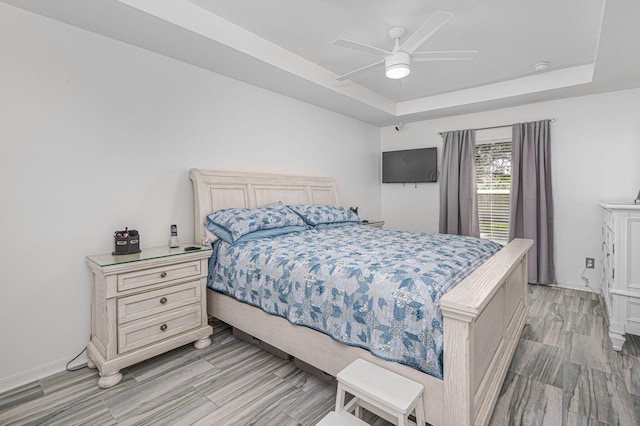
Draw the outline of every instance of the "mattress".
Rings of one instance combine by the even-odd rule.
[[[405,232],[355,225],[337,227],[317,228],[233,244],[219,241],[215,245],[209,268],[208,287],[260,308],[268,313],[286,318],[291,323],[315,329],[342,343],[363,348],[383,359],[408,365],[441,379],[443,374],[442,357],[443,349],[442,315],[439,305],[439,299],[503,246],[487,240],[461,236]]]

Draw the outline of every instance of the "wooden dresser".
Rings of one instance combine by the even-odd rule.
[[[604,223],[602,229],[602,259],[603,263],[601,284],[609,322],[609,333],[614,349],[620,351],[625,341],[625,333],[640,335],[640,205],[601,202]]]
[[[115,256],[108,254],[89,256],[85,259],[91,271],[91,339],[88,347],[89,367],[99,369],[101,376],[97,384],[103,389],[116,385],[123,378],[120,369],[194,341],[197,349],[207,348],[211,343],[212,328],[208,324],[206,304],[206,280],[211,249],[203,248],[193,251],[185,251],[186,244],[177,248],[159,247],[143,249],[141,253]]]

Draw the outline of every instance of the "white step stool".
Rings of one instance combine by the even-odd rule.
[[[366,422],[352,415],[345,411],[338,413],[332,411],[325,416],[316,426],[369,426]]]
[[[336,400],[336,414],[345,411],[357,410],[356,415],[360,418],[362,406],[367,409],[391,422],[397,422],[397,426],[405,426],[409,424],[408,416],[414,412],[418,426],[425,426],[423,395],[424,387],[420,384],[362,359],[358,359],[337,374],[338,385]],[[347,392],[355,397],[345,406],[345,396]]]

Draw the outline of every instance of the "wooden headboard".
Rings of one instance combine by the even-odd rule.
[[[204,223],[208,214],[223,208],[254,208],[280,201],[286,204],[323,204],[338,205],[338,197],[333,179],[325,177],[312,177],[238,172],[216,171],[197,169],[191,169],[188,173],[193,185],[194,197],[194,211],[195,215],[194,228],[195,241],[200,241],[205,235]]]

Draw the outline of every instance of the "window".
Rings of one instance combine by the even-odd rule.
[[[484,142],[477,142],[475,163],[476,167],[476,176],[480,237],[504,244],[508,243],[511,170],[511,140],[502,139],[497,141]]]

